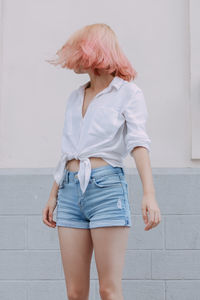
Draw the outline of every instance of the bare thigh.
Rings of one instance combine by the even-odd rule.
[[[90,229],[69,228],[67,227],[58,226],[58,233],[62,260],[65,277],[66,283],[67,294],[69,299],[88,299],[89,290],[90,282],[90,271],[91,259],[93,250],[93,246],[91,236]]]
[[[95,228],[91,229],[91,234],[93,243],[95,258],[99,280],[99,286],[101,295],[104,296],[104,295],[109,296],[109,294],[116,295],[115,299],[120,299],[121,289],[121,282],[123,270],[125,255],[126,248],[128,239],[128,235],[130,227],[120,226],[112,226],[114,227],[109,227]]]

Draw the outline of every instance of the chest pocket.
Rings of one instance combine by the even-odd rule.
[[[94,111],[92,112],[93,114],[91,118],[90,126],[88,132],[91,136],[92,135],[96,136],[100,138],[105,137],[112,136],[118,131],[119,127],[123,124],[124,120],[123,116],[117,111],[115,109],[102,106],[96,106]]]

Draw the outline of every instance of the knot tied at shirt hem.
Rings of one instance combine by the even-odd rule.
[[[77,155],[73,156],[68,153],[63,153],[59,162],[55,170],[54,175],[55,180],[59,186],[61,184],[64,178],[65,172],[64,172],[66,164],[67,161],[73,159],[73,158],[78,159],[80,160],[80,164],[78,172],[78,178],[80,183],[80,187],[82,191],[82,193],[84,193],[88,185],[90,179],[91,169],[91,163],[88,157],[82,158],[84,157],[80,157]]]

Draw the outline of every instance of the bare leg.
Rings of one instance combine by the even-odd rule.
[[[94,247],[94,251],[97,270],[99,278],[99,292],[102,300],[123,300],[122,287],[121,281],[122,277],[124,261],[125,253],[128,237],[130,227],[118,226],[112,226],[114,227],[109,227],[95,228],[91,229],[91,234]]]
[[[90,279],[90,267],[93,249],[92,241],[90,231],[90,229],[69,228],[67,227],[58,226],[58,232],[61,254],[63,266],[65,276],[67,295],[69,300],[88,300],[89,295]]]

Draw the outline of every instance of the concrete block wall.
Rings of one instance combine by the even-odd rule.
[[[123,274],[123,292],[125,300],[145,300],[149,299],[160,300],[200,300],[200,186],[200,169],[182,168],[184,169],[153,169],[153,174],[157,200],[162,213],[162,221],[157,227],[149,231],[144,231],[144,224],[141,213],[141,206],[142,188],[139,176],[135,169],[124,169],[129,186],[129,198],[131,209],[133,226],[130,231]],[[57,299],[62,300],[67,299],[66,290],[57,234],[57,228],[52,229],[42,223],[42,210],[48,198],[53,179],[51,173],[38,170],[1,169],[0,178],[0,300],[46,300]],[[98,277],[93,252],[91,271],[90,300],[100,300]]]
[[[48,198],[53,179],[51,170],[44,168],[56,165],[59,158],[61,132],[67,95],[80,84],[87,81],[88,77],[78,79],[76,74],[53,68],[44,60],[51,58],[72,33],[83,26],[97,21],[104,22],[114,29],[127,56],[139,75],[135,82],[144,91],[150,116],[147,129],[152,141],[152,166],[173,168],[153,168],[153,173],[158,201],[162,215],[162,222],[152,230],[145,232],[141,212],[141,184],[136,169],[126,169],[128,183],[133,225],[130,231],[123,276],[124,300],[158,300],[200,300],[200,196],[199,83],[199,12],[200,4],[199,0],[137,1],[101,1],[97,11],[95,1],[79,1],[77,6],[75,1],[54,1],[0,0],[0,168],[0,300],[37,300],[66,299],[66,291],[57,235],[57,230],[45,226],[42,221],[42,210]],[[99,300],[97,272],[93,255],[91,270],[90,300]],[[131,167],[132,158],[126,164]]]

